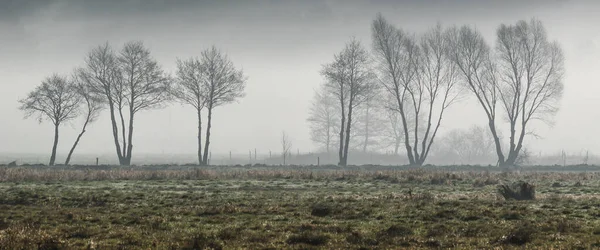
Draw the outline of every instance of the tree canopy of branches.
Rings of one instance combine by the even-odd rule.
[[[44,120],[50,120],[54,126],[54,138],[49,165],[51,166],[55,164],[56,154],[59,138],[59,127],[60,125],[77,117],[81,100],[80,96],[76,90],[74,84],[65,76],[54,74],[42,81],[42,84],[29,93],[26,98],[19,100],[20,105],[19,109],[24,112],[26,118],[35,116],[40,123]]]
[[[454,103],[458,96],[457,85],[457,71],[448,54],[449,46],[447,34],[439,24],[427,32],[418,40],[416,36],[407,33],[391,24],[379,13],[372,25],[373,50],[378,63],[379,78],[383,87],[394,99],[396,105],[394,109],[399,113],[402,123],[404,138],[404,144],[410,165],[423,165],[429,153],[442,120],[444,113],[450,105]],[[412,125],[408,122],[414,116]],[[425,119],[425,124],[420,123],[421,119]]]
[[[180,87],[183,92],[187,92],[188,98],[183,98],[180,93],[179,99],[189,103],[186,99],[192,98],[196,98],[196,104],[191,104],[197,108],[199,119],[199,133],[201,133],[201,129],[200,110],[206,106],[208,114],[203,156],[199,158],[201,165],[208,165],[208,160],[213,110],[217,107],[234,102],[245,96],[245,88],[247,79],[242,70],[236,68],[228,56],[214,46],[201,52],[200,61],[194,59],[189,61],[187,66],[180,65],[179,70],[187,68],[188,73],[183,73],[190,76],[190,73],[198,77],[197,81],[179,77],[179,86],[190,85],[187,87]],[[199,142],[199,151],[201,150],[201,146]],[[201,139],[199,134],[199,140]]]
[[[558,43],[548,41],[546,31],[541,21],[533,19],[528,22],[522,20],[513,25],[501,25],[497,30],[497,39],[495,51],[492,51],[478,31],[468,26],[453,29],[451,33],[452,48],[451,57],[460,70],[463,80],[470,91],[474,95],[487,116],[489,129],[494,139],[499,166],[510,166],[515,164],[522,149],[525,135],[531,132],[526,129],[531,120],[550,122],[558,108],[557,104],[562,96],[563,87],[564,61],[563,53]],[[505,157],[499,136],[497,134],[497,103],[499,103],[509,124],[509,140],[508,155]]]
[[[78,70],[78,75],[95,95],[99,96],[107,105],[109,110],[115,147],[120,165],[130,165],[132,156],[134,122],[135,114],[144,110],[159,108],[169,99],[170,78],[150,55],[150,51],[140,41],[130,41],[125,44],[118,54],[108,43],[94,48],[86,57],[84,67]],[[120,122],[120,128],[116,123]],[[125,120],[128,120],[127,127]]]
[[[332,63],[324,65],[321,73],[326,79],[325,89],[335,98],[339,105],[341,114],[339,132],[339,165],[346,166],[348,157],[351,129],[353,122],[352,117],[354,109],[363,103],[371,91],[373,83],[373,74],[370,68],[370,55],[357,40],[353,39],[347,43],[342,51],[334,55],[334,59]]]

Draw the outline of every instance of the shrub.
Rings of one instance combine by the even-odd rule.
[[[530,224],[522,224],[513,229],[510,233],[503,237],[500,241],[505,244],[508,244],[521,246],[532,241],[535,230]]]
[[[315,246],[323,245],[326,244],[329,239],[328,235],[319,234],[312,232],[302,232],[304,233],[292,235],[288,238],[286,242],[289,244],[307,244]]]
[[[184,245],[182,249],[190,249],[188,250],[197,249],[213,249],[218,250],[223,249],[223,247],[222,243],[218,241],[215,237],[209,236],[203,233],[199,233],[199,234],[189,240],[186,245]]]
[[[511,185],[503,184],[499,186],[498,190],[499,194],[503,196],[507,200],[513,199],[516,200],[535,200],[535,186],[532,185],[526,182],[518,182]]]
[[[331,207],[325,204],[316,204],[312,206],[311,213],[312,216],[323,217],[332,214],[333,210]]]
[[[413,234],[413,230],[410,228],[406,226],[402,225],[392,225],[387,229],[382,232],[383,233],[388,236],[394,237],[399,236],[406,236],[411,235]]]

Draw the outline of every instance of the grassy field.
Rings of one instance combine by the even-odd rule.
[[[385,168],[343,170],[332,168],[207,168],[130,168],[124,169],[108,167],[89,168],[79,167],[58,169],[28,167],[0,168],[0,245],[2,249],[280,249],[418,249],[441,248],[478,249],[600,249],[600,172],[493,172],[469,168],[465,171],[455,168],[451,171],[435,168],[392,170]],[[535,184],[537,198],[532,201],[506,201],[497,194],[498,185],[521,180]]]

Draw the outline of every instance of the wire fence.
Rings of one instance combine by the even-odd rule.
[[[209,154],[209,164],[218,166],[223,165],[253,165],[257,164],[272,165],[335,165],[339,162],[338,152],[303,152],[299,150],[289,153],[284,157],[281,152],[269,151],[263,152],[253,149],[243,153],[231,151],[224,154]],[[563,151],[551,154],[544,154],[540,151],[536,154],[528,153],[524,154],[522,165],[557,165],[561,166],[578,165],[600,165],[600,157],[588,151],[569,153]],[[354,151],[349,153],[348,164],[353,165],[407,165],[408,161],[404,153],[395,154],[391,152],[386,153]],[[197,155],[193,154],[133,154],[132,165],[151,165],[156,164],[173,165],[198,164]],[[493,155],[476,157],[471,158],[442,156],[433,154],[427,158],[426,164],[439,165],[496,165],[497,158]],[[118,159],[114,154],[77,154],[72,157],[71,164],[86,165],[118,165]],[[5,165],[14,161],[18,164],[48,164],[49,155],[39,154],[5,154],[0,154],[0,165]],[[57,154],[57,164],[64,160],[66,155]]]

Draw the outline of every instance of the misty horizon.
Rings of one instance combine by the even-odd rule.
[[[187,59],[214,45],[226,53],[237,68],[242,69],[247,77],[246,96],[237,102],[218,108],[214,115],[211,148],[213,154],[224,155],[231,151],[241,155],[255,149],[262,153],[280,151],[281,130],[288,132],[293,143],[292,152],[316,152],[317,148],[310,140],[307,119],[313,91],[325,80],[319,73],[323,64],[330,62],[335,54],[353,37],[371,50],[371,22],[379,12],[396,26],[419,34],[439,22],[445,27],[471,25],[480,30],[489,44],[494,44],[496,28],[501,24],[513,24],[520,20],[539,19],[544,23],[550,39],[560,42],[565,54],[564,94],[552,127],[537,123],[533,126],[540,138],[528,137],[526,145],[532,152],[557,153],[563,150],[571,153],[586,152],[600,152],[600,143],[593,139],[600,136],[600,130],[594,128],[600,119],[594,108],[600,101],[596,96],[600,88],[593,85],[600,76],[596,71],[600,57],[600,32],[594,31],[593,26],[599,18],[594,15],[600,4],[584,1],[532,1],[525,3],[506,1],[502,4],[495,1],[459,1],[452,3],[437,1],[371,1],[367,4],[359,1],[255,1],[233,4],[184,1],[168,5],[157,1],[145,4],[130,2],[121,6],[109,1],[101,3],[90,1],[71,2],[58,0],[29,5],[14,4],[0,12],[0,56],[0,79],[3,89],[0,93],[0,113],[4,115],[0,130],[0,152],[6,154],[17,153],[48,154],[52,140],[52,125],[24,118],[16,100],[24,97],[46,77],[54,73],[67,74],[80,65],[89,50],[108,41],[117,47],[130,40],[142,40],[166,72],[174,75],[176,58]],[[141,112],[137,115],[134,136],[134,163],[138,154],[193,154],[196,150],[196,122],[193,109],[174,102],[162,109]],[[466,129],[473,125],[485,125],[487,121],[480,108],[471,97],[448,108],[438,137],[453,129]],[[108,116],[106,110],[95,123],[91,124],[81,142],[76,154],[110,155],[114,153]],[[78,132],[80,120],[76,120],[62,127],[58,155],[65,155]]]

